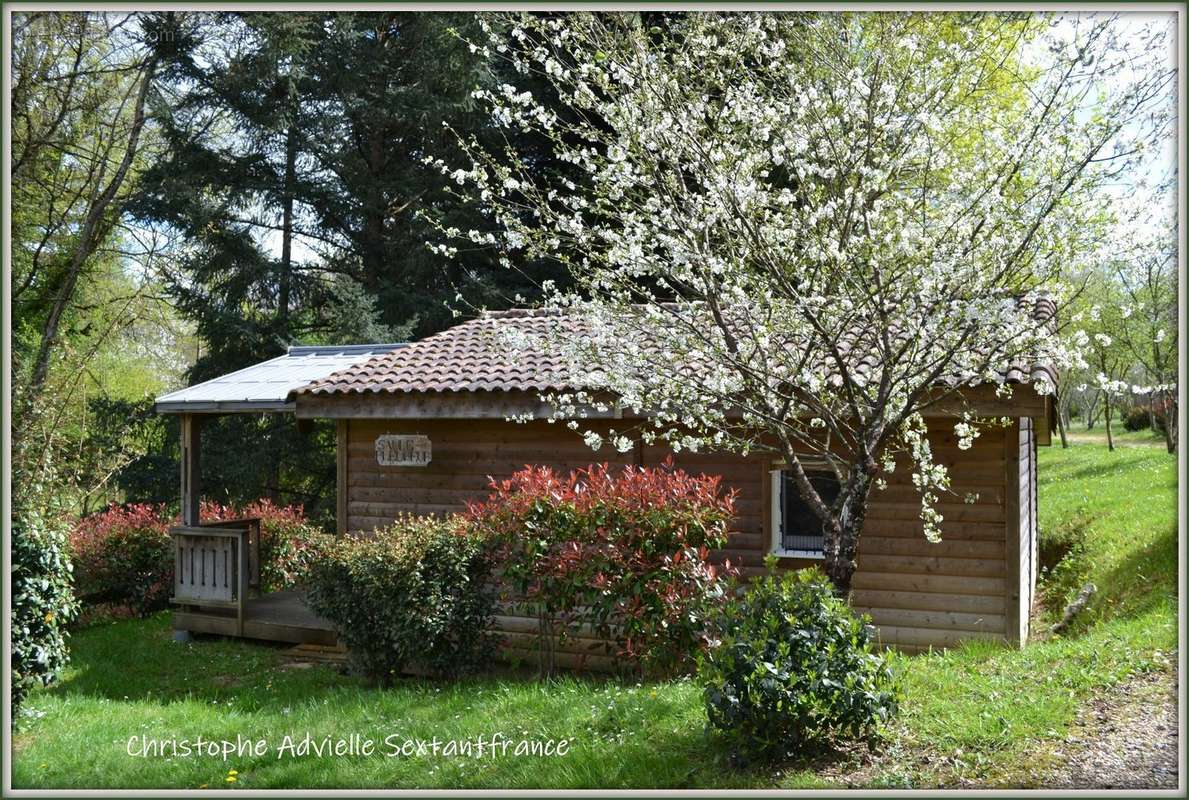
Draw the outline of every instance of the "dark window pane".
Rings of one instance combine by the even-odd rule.
[[[783,550],[823,551],[824,541],[821,521],[801,496],[790,471],[782,471],[781,490],[782,525],[781,530]],[[832,472],[806,470],[807,477],[827,507],[832,505],[840,492],[840,483]]]

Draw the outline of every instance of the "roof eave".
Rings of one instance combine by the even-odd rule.
[[[207,414],[224,413],[247,413],[256,412],[291,413],[297,409],[293,401],[276,401],[272,400],[258,401],[160,401],[154,404],[154,412],[158,414],[174,414],[197,413]]]

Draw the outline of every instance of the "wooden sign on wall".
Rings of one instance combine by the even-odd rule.
[[[387,434],[378,437],[375,444],[378,463],[383,466],[425,466],[431,461],[431,443],[429,437],[422,435],[397,435]]]

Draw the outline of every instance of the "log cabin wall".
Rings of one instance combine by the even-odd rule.
[[[1034,514],[1035,503],[1020,503],[1034,481],[1025,479],[1025,470],[1035,471],[1034,459],[1023,460],[1025,430],[1014,425],[1004,434],[987,430],[967,451],[958,449],[950,420],[936,419],[929,424],[934,457],[949,468],[956,497],[946,498],[939,508],[945,518],[942,543],[930,544],[922,535],[919,501],[906,468],[889,475],[887,489],[874,492],[860,545],[859,566],[854,578],[852,601],[856,608],[871,615],[883,642],[910,652],[948,646],[969,638],[1021,640],[1028,627],[1024,603],[1031,603],[1034,543],[1023,538],[1022,513]],[[424,419],[393,420],[353,419],[345,422],[346,452],[339,463],[346,466],[345,529],[363,532],[390,522],[398,513],[437,514],[461,511],[467,501],[486,497],[489,476],[502,479],[529,463],[567,471],[596,462],[657,465],[670,453],[666,448],[640,446],[624,454],[607,447],[596,454],[562,424],[539,422],[519,424],[496,420]],[[721,475],[725,486],[738,489],[737,516],[728,547],[720,553],[748,575],[758,574],[772,538],[769,525],[771,457],[681,453],[674,461],[687,471]],[[424,434],[433,442],[431,463],[420,467],[383,467],[377,464],[375,438],[385,434]],[[537,620],[510,614],[497,619],[514,649],[529,648]],[[592,643],[577,637],[568,647],[578,649],[558,656],[559,665],[598,665],[587,656]],[[813,560],[783,559],[780,565],[795,568],[821,563]],[[967,492],[979,495],[972,505],[962,501]]]

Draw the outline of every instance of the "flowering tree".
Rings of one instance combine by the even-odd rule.
[[[1070,318],[1072,323],[1084,325],[1073,331],[1074,343],[1083,350],[1088,372],[1092,379],[1089,385],[1078,385],[1079,392],[1085,397],[1087,391],[1095,393],[1102,404],[1108,450],[1114,451],[1112,416],[1120,398],[1129,394],[1131,384],[1127,381],[1133,362],[1124,342],[1130,314],[1122,303],[1118,286],[1107,275],[1100,275],[1098,285],[1092,287],[1080,299],[1086,308],[1073,313]]]
[[[961,403],[975,385],[992,384],[1005,394],[1008,367],[1041,360],[1059,367],[1077,359],[1052,325],[1036,324],[1035,302],[1088,255],[1095,188],[1126,167],[1169,120],[1153,110],[1172,88],[1164,29],[1124,37],[1112,18],[1041,19],[987,14],[694,13],[651,26],[636,15],[586,14],[494,17],[473,49],[547,85],[568,108],[563,119],[529,91],[509,84],[475,90],[501,128],[536,134],[563,161],[575,165],[580,179],[548,183],[535,179],[531,157],[510,142],[497,152],[460,137],[466,164],[435,164],[491,212],[499,234],[442,229],[448,237],[504,249],[506,261],[551,257],[570,267],[576,287],[548,293],[547,303],[576,320],[531,346],[551,348],[569,364],[580,391],[547,395],[559,416],[572,418],[610,395],[641,428],[611,433],[618,447],[630,447],[630,433],[683,448],[769,449],[783,457],[805,501],[824,522],[825,567],[841,594],[848,592],[870,493],[904,454],[921,493],[923,533],[939,538],[938,493],[948,488],[947,471],[932,460],[922,415],[939,402]],[[827,460],[843,485],[836,501],[827,506],[806,477],[805,459]],[[984,424],[971,404],[956,430],[965,447]]]
[[[1134,362],[1143,371],[1144,383],[1130,387],[1132,392],[1147,399],[1150,413],[1156,406],[1163,410],[1166,446],[1169,453],[1176,453],[1178,324],[1177,244],[1175,207],[1170,207],[1149,226],[1129,225],[1115,263],[1116,274],[1125,297],[1121,312],[1131,323],[1121,328],[1120,335]]]
[[[1088,427],[1097,416],[1100,403],[1105,422],[1108,448],[1113,450],[1112,411],[1142,398],[1148,407],[1149,418],[1154,421],[1158,411],[1163,414],[1165,439],[1169,452],[1175,452],[1176,432],[1177,282],[1175,209],[1160,192],[1152,197],[1141,184],[1133,194],[1116,202],[1111,225],[1101,250],[1102,260],[1083,276],[1066,336],[1084,353],[1087,368],[1063,378],[1062,394],[1076,398],[1085,408]]]

